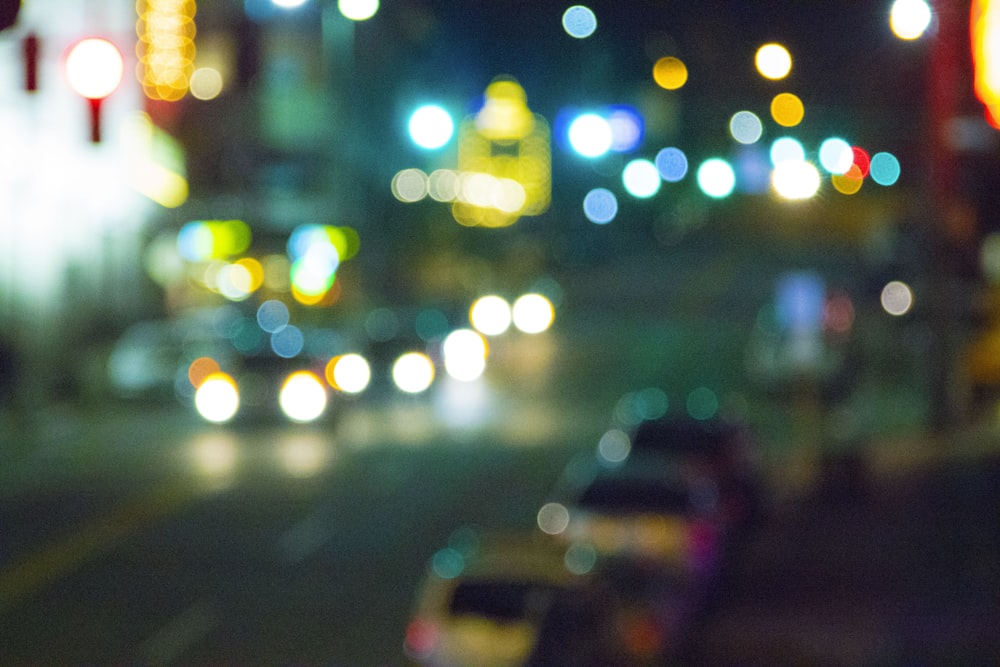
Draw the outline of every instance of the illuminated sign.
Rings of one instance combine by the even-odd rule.
[[[146,96],[154,100],[177,101],[187,94],[194,67],[195,49],[194,39],[196,30],[194,19],[196,8],[195,0],[138,0],[136,7],[138,16],[136,31],[138,39],[136,50],[139,61],[137,75]]]
[[[521,217],[538,215],[547,210],[551,199],[551,155],[549,126],[543,117],[529,110],[524,89],[512,79],[499,79],[487,86],[484,106],[477,114],[464,120],[460,125],[458,140],[458,169],[459,183],[451,211],[458,222],[467,226],[501,227],[511,225]]]

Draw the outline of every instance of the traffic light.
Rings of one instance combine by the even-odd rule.
[[[68,52],[65,63],[65,69],[68,82],[73,90],[89,101],[91,122],[91,143],[101,142],[100,121],[100,110],[102,101],[117,89],[122,80],[124,72],[124,59],[118,48],[109,41],[101,38],[86,38],[77,42]]]
[[[10,28],[16,24],[18,15],[21,5],[21,0],[0,0],[0,31]]]

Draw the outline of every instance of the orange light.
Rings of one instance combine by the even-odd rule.
[[[1000,2],[990,2],[990,0],[973,0],[970,13],[970,33],[974,71],[974,86],[975,94],[985,107],[987,118],[994,127],[1000,128]]]

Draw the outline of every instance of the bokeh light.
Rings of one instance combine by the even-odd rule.
[[[854,157],[851,145],[846,141],[837,137],[832,137],[823,141],[820,147],[819,153],[820,163],[826,171],[832,174],[845,174],[850,168],[854,161]]]
[[[872,156],[870,164],[870,175],[873,181],[883,186],[892,186],[898,181],[901,171],[899,160],[892,154],[887,152],[880,152]]]
[[[413,142],[422,148],[431,150],[439,148],[448,143],[454,134],[455,125],[450,114],[439,105],[429,104],[417,108],[410,117],[408,124],[408,132]]]
[[[755,65],[758,72],[766,78],[773,80],[783,79],[790,73],[792,65],[792,58],[786,47],[777,43],[770,43],[760,46],[755,55]]]
[[[618,212],[618,204],[616,196],[609,190],[605,188],[596,188],[587,193],[583,201],[583,207],[584,213],[588,220],[596,224],[606,224],[612,221],[616,216]]]
[[[831,181],[835,189],[842,194],[849,195],[855,194],[859,192],[864,182],[864,177],[860,169],[857,165],[852,163],[847,171],[842,174],[832,174]]]
[[[197,99],[204,101],[208,101],[217,98],[222,92],[224,83],[221,73],[216,69],[208,67],[203,67],[195,70],[191,75],[189,84],[191,95]]]
[[[448,335],[442,343],[442,352],[445,369],[448,375],[454,379],[464,382],[472,381],[478,379],[484,372],[488,349],[487,343],[482,335],[470,329],[457,329]]]
[[[609,463],[619,463],[625,460],[628,456],[631,450],[631,441],[628,435],[620,429],[609,429],[600,438],[598,444],[597,452],[600,459]]]
[[[231,376],[221,372],[211,374],[205,378],[198,387],[195,393],[195,406],[197,411],[205,420],[215,423],[224,423],[229,421],[237,414],[239,407],[239,394],[236,383]]]
[[[329,384],[336,389],[351,394],[357,394],[362,392],[369,386],[371,379],[371,369],[367,360],[358,353],[349,353],[334,357],[326,364],[325,375]]]
[[[256,320],[261,329],[269,333],[274,333],[282,329],[289,324],[290,318],[290,313],[288,308],[282,301],[275,299],[272,299],[262,302],[258,307],[256,314]]]
[[[415,394],[420,393],[428,389],[433,382],[435,374],[433,362],[426,354],[416,351],[405,353],[397,358],[392,367],[392,376],[394,383],[398,389],[406,393]]]
[[[396,173],[391,182],[391,192],[396,199],[405,203],[411,203],[423,200],[429,193],[427,174],[418,168],[408,168]]]
[[[299,328],[293,325],[288,325],[271,334],[270,343],[271,349],[277,356],[288,359],[296,357],[303,351],[305,342],[303,333]]]
[[[610,150],[617,152],[628,152],[634,150],[641,144],[644,133],[644,121],[639,112],[633,107],[621,105],[612,108],[607,115],[607,122],[611,131],[612,139]]]
[[[459,550],[451,547],[446,547],[435,552],[431,558],[430,567],[434,574],[440,578],[446,580],[455,578],[461,575],[465,567],[465,558]]]
[[[659,172],[662,179],[667,182],[673,183],[681,181],[686,175],[689,167],[687,156],[681,149],[674,147],[667,147],[659,151],[655,158],[655,164]]]
[[[542,333],[550,328],[554,320],[554,307],[550,300],[544,295],[537,293],[527,293],[516,299],[512,307],[512,320],[515,327],[523,333],[532,334]]]
[[[536,516],[536,521],[539,529],[543,532],[550,535],[558,535],[564,532],[567,528],[569,524],[569,513],[567,508],[559,502],[550,502],[543,505],[538,512]]]
[[[593,11],[588,7],[581,5],[575,5],[570,7],[563,13],[562,20],[562,25],[566,33],[574,38],[583,39],[592,35],[597,30],[597,18]]]
[[[806,161],[785,160],[775,166],[772,176],[772,184],[775,190],[781,197],[791,200],[801,200],[810,198],[816,194],[819,189],[821,181],[819,172],[814,165]]]
[[[174,102],[183,98],[189,90],[196,52],[195,38],[196,32],[195,17],[196,3],[192,1],[179,2],[175,0],[139,0],[136,5],[137,16],[136,27],[137,42],[136,53],[138,60],[137,74],[145,95],[150,99]]]
[[[801,100],[795,95],[791,93],[785,92],[777,95],[773,98],[770,107],[772,118],[780,125],[786,127],[793,127],[799,125],[802,121],[804,117],[804,106]]]
[[[883,309],[889,314],[895,316],[900,316],[904,315],[910,311],[914,304],[914,296],[912,290],[909,285],[902,281],[894,280],[886,284],[881,291],[880,299]]]
[[[652,197],[659,191],[662,181],[659,171],[654,163],[645,159],[635,159],[626,164],[622,172],[622,182],[627,192],[634,197],[643,199]]]
[[[853,164],[857,166],[863,179],[869,175],[871,163],[871,159],[867,151],[859,146],[852,147],[853,157]]]
[[[728,162],[720,158],[710,158],[702,163],[699,167],[696,175],[698,185],[702,192],[712,198],[720,199],[728,196],[734,191],[736,180],[734,170]]]
[[[733,138],[739,143],[748,145],[756,143],[763,136],[763,124],[758,115],[750,111],[744,110],[736,113],[731,117],[729,125],[730,132]]]
[[[568,129],[568,139],[573,150],[583,157],[594,158],[605,155],[612,148],[613,136],[611,127],[607,119],[596,113],[584,113],[573,120]]]
[[[291,374],[284,382],[279,393],[279,405],[284,415],[293,422],[304,423],[315,421],[324,413],[327,405],[327,394],[324,385],[316,375],[308,371],[299,371]]]
[[[198,357],[190,363],[187,372],[188,378],[192,386],[196,389],[211,375],[221,372],[220,366],[216,360],[210,357]]]
[[[209,220],[205,221],[192,221],[182,226],[177,235],[177,250],[183,258],[191,262],[203,262],[213,259],[221,259],[242,253],[249,248],[251,241],[251,231],[249,226],[241,220]]]
[[[718,398],[715,392],[709,388],[703,386],[694,389],[688,395],[686,403],[686,408],[689,415],[693,418],[699,420],[708,420],[712,418],[717,414],[719,407],[719,403]]]
[[[508,330],[512,321],[511,307],[504,298],[496,295],[489,295],[477,299],[470,308],[470,320],[473,327],[482,334],[489,336],[494,336],[502,334]]]
[[[904,40],[914,40],[920,38],[927,30],[933,18],[932,10],[926,0],[895,0],[890,11],[890,28],[897,37]]]
[[[688,71],[684,62],[677,57],[667,56],[656,61],[653,68],[653,77],[656,84],[665,89],[670,90],[676,90],[684,86],[688,79]]]
[[[806,154],[805,149],[800,141],[792,137],[780,137],[772,143],[770,151],[770,157],[772,165],[776,166],[786,161],[800,162],[805,160]]]
[[[338,9],[343,16],[354,21],[364,21],[370,19],[378,12],[379,6],[379,0],[338,0]]]
[[[567,547],[564,557],[564,564],[567,570],[572,573],[578,575],[585,575],[591,572],[597,564],[598,558],[598,553],[596,549],[593,545],[585,543],[573,543]]]

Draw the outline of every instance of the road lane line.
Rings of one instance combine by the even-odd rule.
[[[171,481],[163,484],[122,504],[111,511],[84,524],[71,533],[29,554],[12,566],[0,571],[0,614],[10,610],[35,593],[78,568],[88,561],[111,549],[115,545],[154,521],[167,517],[199,495],[202,491],[195,483]]]

